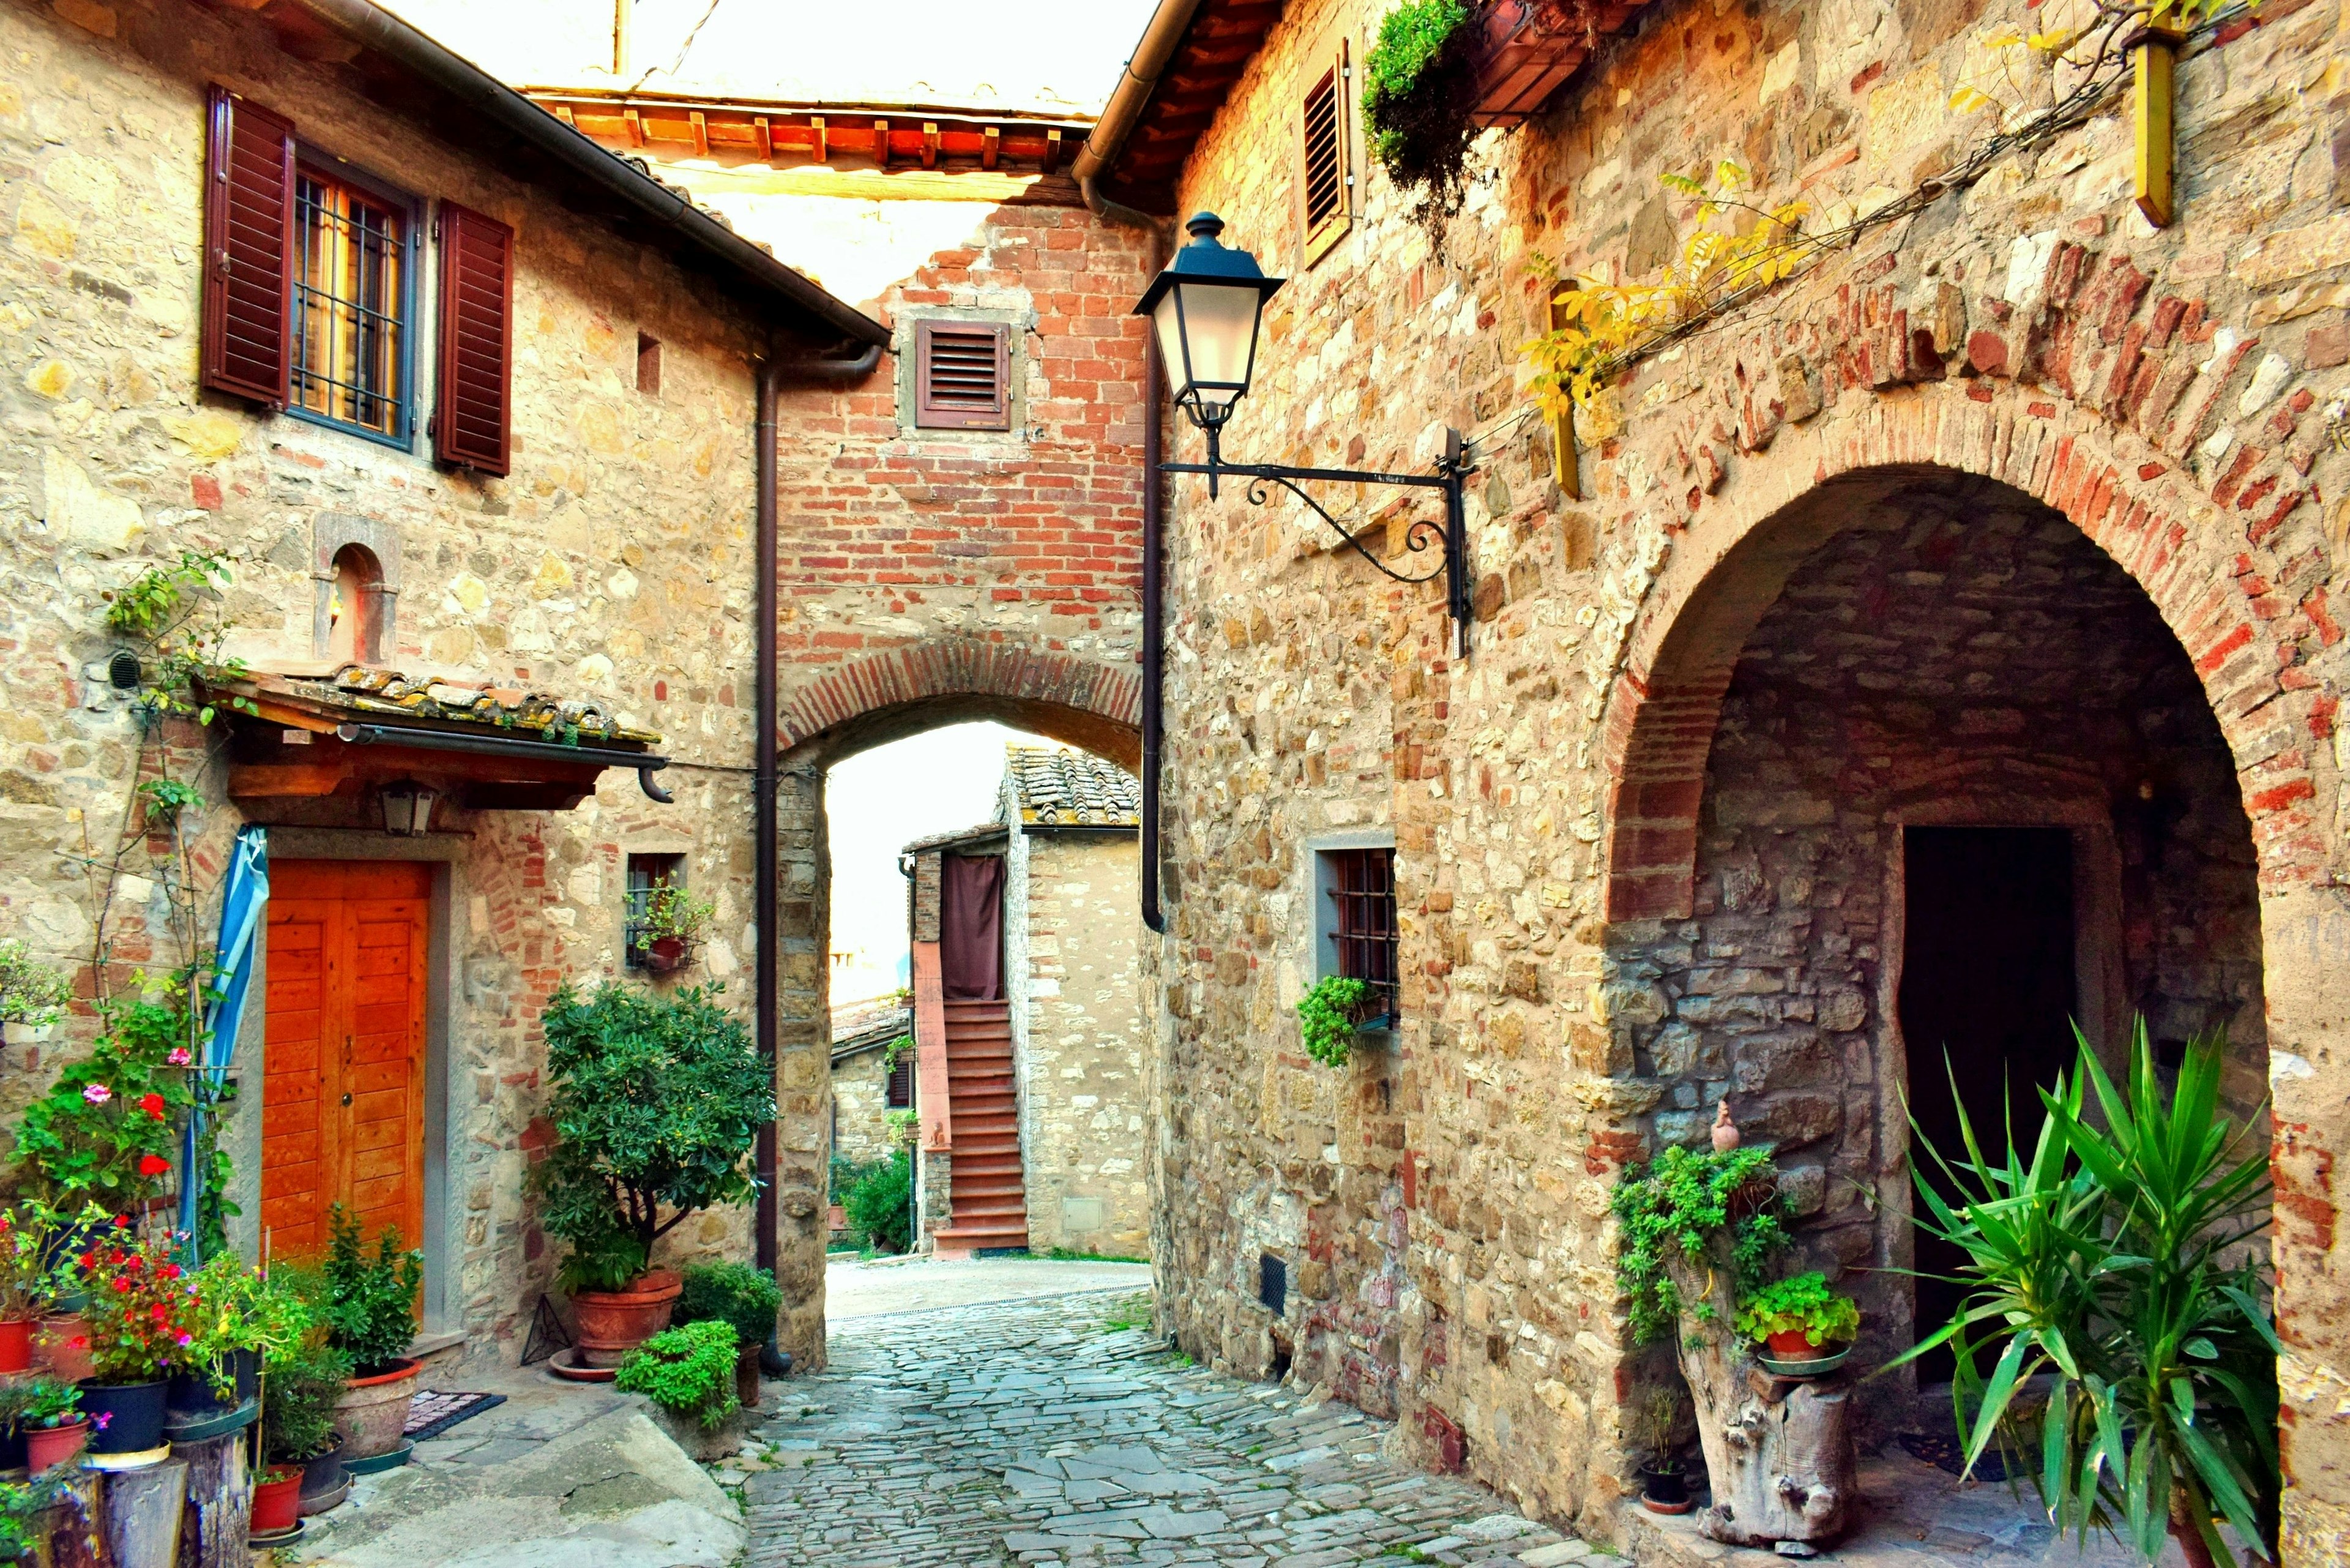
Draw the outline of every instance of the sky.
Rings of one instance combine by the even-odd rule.
[[[939,729],[857,754],[829,770],[826,795],[833,869],[832,947],[836,952],[860,950],[873,961],[877,992],[899,984],[899,962],[907,951],[905,880],[897,868],[898,854],[910,840],[993,821],[1007,742],[1051,746],[1053,742],[993,722],[974,722]],[[854,979],[836,968],[835,1005],[859,999]]]
[[[914,102],[1094,114],[1102,108],[1154,6],[1153,0],[1015,0],[1011,5],[975,6],[960,0],[632,0],[628,78],[615,79],[610,51],[616,0],[378,0],[380,4],[506,81],[538,86],[634,86],[719,95],[847,101]]]

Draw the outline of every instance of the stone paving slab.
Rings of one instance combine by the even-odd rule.
[[[1013,1563],[1054,1568],[1126,1564],[1241,1568],[1328,1568],[1362,1563],[1561,1566],[1607,1557],[1513,1511],[1492,1494],[1460,1479],[1422,1475],[1391,1456],[1388,1425],[1310,1395],[1225,1378],[1170,1352],[1142,1331],[1104,1328],[1128,1295],[1091,1293],[859,1319],[835,1325],[827,1371],[776,1387],[781,1414],[759,1429],[770,1467],[744,1480],[750,1568],[897,1568]]]

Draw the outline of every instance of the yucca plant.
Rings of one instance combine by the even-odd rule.
[[[2230,1526],[2250,1564],[2254,1543],[2274,1561],[2279,1490],[2277,1352],[2263,1269],[2241,1246],[2269,1222],[2267,1153],[2254,1126],[2238,1127],[2218,1106],[2224,1035],[2191,1041],[2172,1093],[2164,1095],[2142,1019],[2135,1029],[2126,1096],[2116,1088],[2083,1038],[2076,1069],[2040,1094],[2048,1112],[2027,1154],[2010,1126],[2004,1158],[1987,1158],[1961,1110],[1962,1151],[1944,1152],[1916,1137],[1950,1195],[1912,1158],[1922,1227],[1967,1252],[1961,1281],[1971,1286],[1956,1318],[1890,1365],[1895,1366],[1947,1343],[1955,1355],[1954,1399],[1970,1469],[1996,1438],[2014,1454],[2040,1456],[2030,1474],[2054,1525],[2085,1543],[2092,1528],[2109,1532],[2151,1563],[2170,1534],[2195,1568],[2239,1562],[2220,1524]],[[2054,1380],[2044,1412],[2018,1409],[2018,1386],[2044,1372]],[[2093,1088],[2104,1126],[2084,1115]]]

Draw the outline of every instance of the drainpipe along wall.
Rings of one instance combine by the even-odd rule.
[[[755,746],[754,791],[756,1047],[772,1082],[778,1054],[780,852],[777,816],[779,748],[779,549],[777,425],[780,391],[785,383],[849,387],[867,379],[880,363],[882,347],[868,343],[860,354],[849,358],[789,358],[775,354],[759,361],[754,431],[755,493]],[[754,1170],[758,1184],[755,1217],[755,1255],[758,1267],[773,1272],[779,1262],[776,1126],[772,1120],[761,1128],[754,1150]]]

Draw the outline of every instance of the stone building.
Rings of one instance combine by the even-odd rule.
[[[1071,749],[1009,745],[996,822],[907,845],[920,1129],[920,1202],[927,1246],[948,1254],[1020,1249],[1144,1257],[1149,1241],[1143,1062],[1147,1041],[1138,944],[1139,782],[1112,763]]]
[[[899,1044],[911,1038],[912,1018],[910,1009],[894,1000],[834,1010],[830,1062],[830,1148],[833,1158],[864,1165],[885,1158],[903,1142],[890,1127],[890,1113],[913,1111],[915,1061],[910,1051]]]
[[[577,137],[427,39],[361,8],[151,4],[2,6],[6,387],[0,521],[8,536],[6,824],[0,881],[7,929],[92,988],[100,963],[118,992],[211,941],[218,882],[240,828],[265,825],[275,893],[236,1054],[246,1091],[227,1135],[244,1243],[300,1251],[333,1200],[399,1226],[425,1253],[424,1344],[510,1357],[553,1262],[524,1193],[543,1086],[538,1012],[555,987],[640,973],[628,929],[651,881],[681,882],[717,907],[712,935],[681,979],[730,982],[729,1003],[748,1008],[754,960],[751,846],[754,360],[806,358],[884,329]],[[203,691],[217,722],[142,718],[140,659],[155,674],[156,648],[107,626],[109,598],[186,551],[219,556],[223,576],[190,597],[206,658],[246,670]],[[7,1107],[20,1109],[93,1027],[84,1016],[7,1062]],[[169,773],[203,794],[172,835],[139,831],[141,784]],[[748,1251],[748,1212],[711,1214],[674,1246]]]
[[[1282,1366],[1400,1421],[1412,1450],[1600,1534],[1617,1531],[1627,1397],[1668,1366],[1631,1349],[1619,1312],[1607,1193],[1623,1167],[1702,1135],[1716,1101],[1781,1151],[1803,1259],[1858,1293],[1877,1358],[1917,1336],[1905,1100],[1926,1109],[1945,1060],[2038,1077],[2064,1057],[2045,1023],[2071,1012],[2109,1050],[2135,1013],[2164,1045],[2224,1027],[2231,1106],[2272,1127],[2289,1562],[2331,1562],[2350,1552],[2350,1369],[2332,1169],[2348,1137],[2340,732],[2341,411],[2350,387],[2341,6],[2282,4],[2198,33],[2177,67],[2177,213],[2158,229],[2135,207],[2126,70],[2051,119],[2083,78],[1994,41],[2022,6],[1758,1],[1563,6],[1562,87],[1519,104],[1490,72],[1473,182],[1440,247],[1368,153],[1353,84],[1388,5],[1365,0],[1166,0],[1095,134],[1105,194],[1158,215],[1211,210],[1274,276],[1252,386],[1222,437],[1226,459],[1426,472],[1451,426],[1467,435],[1473,618],[1461,651],[1438,587],[1394,584],[1285,495],[1178,477],[1169,486],[1164,852],[1169,930],[1149,955],[1165,1006],[1152,1063],[1156,1259],[1165,1322],[1188,1351],[1253,1375]],[[1698,331],[1638,356],[1559,440],[1531,401],[1523,344],[1547,328],[1554,278],[1655,279],[1705,220],[1662,180],[1728,159],[1764,206],[1799,200],[1843,242]],[[1300,1051],[1292,1005],[1339,958],[1342,910],[1392,893],[1399,1018],[1335,1072]],[[1322,486],[1318,498],[1401,569],[1413,501],[1391,490]],[[2085,5],[2031,10],[2033,30],[2088,21]],[[1169,454],[1197,461],[1200,437],[1170,413]]]

